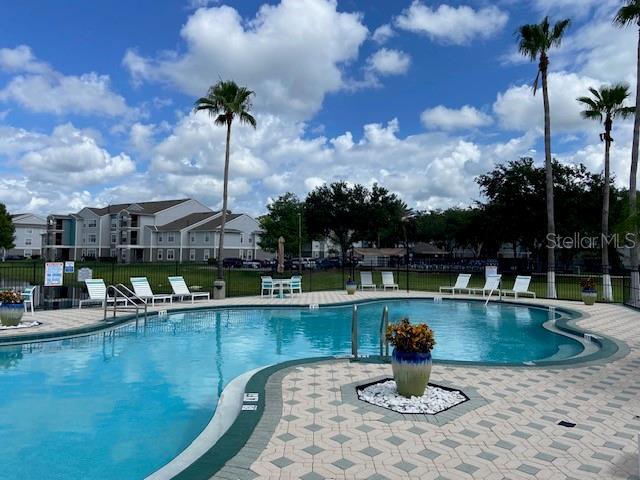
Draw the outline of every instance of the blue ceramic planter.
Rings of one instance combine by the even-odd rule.
[[[1,323],[5,326],[14,326],[18,325],[24,313],[24,306],[23,302],[18,304],[0,304],[0,319]]]
[[[417,396],[421,396],[425,393],[431,372],[432,362],[431,352],[422,352],[418,353],[401,351],[394,347],[392,354],[392,369],[397,388],[399,394],[406,397]]]

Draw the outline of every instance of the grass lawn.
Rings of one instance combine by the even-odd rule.
[[[119,264],[76,262],[76,273],[64,275],[64,286],[81,288],[82,284],[76,281],[78,268],[87,267],[92,269],[94,278],[103,278],[108,285],[122,283],[130,287],[129,277],[146,276],[155,293],[171,293],[171,289],[167,276],[182,275],[189,286],[211,291],[217,268],[213,265],[188,263]],[[42,284],[44,277],[44,264],[40,262],[26,262],[0,262],[0,286],[17,287],[27,284]],[[255,295],[259,293],[261,275],[267,275],[271,273],[255,270],[225,270],[227,296]],[[350,272],[346,270],[303,271],[303,291],[336,290],[343,289]],[[454,285],[458,273],[410,271],[408,275],[409,288],[413,290],[437,292],[440,286]],[[556,275],[558,299],[581,300],[581,292],[579,281],[587,276]],[[546,274],[534,274],[530,288],[538,297],[544,297],[546,293]],[[623,302],[623,277],[613,277],[614,301]],[[400,289],[407,289],[407,273],[402,270],[392,270]],[[470,287],[482,287],[484,283],[484,275],[480,273],[472,275]],[[511,288],[516,275],[502,274],[502,288]],[[379,272],[373,272],[374,283],[381,284],[381,276]],[[598,292],[602,292],[601,279],[594,275]],[[286,272],[286,277],[296,273]],[[356,282],[360,279],[356,271]]]

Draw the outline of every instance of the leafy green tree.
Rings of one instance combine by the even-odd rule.
[[[241,124],[247,124],[256,127],[256,119],[250,114],[251,106],[251,97],[255,93],[244,87],[240,87],[233,81],[220,81],[209,88],[206,96],[200,98],[195,102],[194,111],[206,111],[214,120],[215,125],[226,126],[226,137],[224,171],[222,217],[219,239],[217,278],[223,280],[224,237],[228,203],[228,185],[231,130],[233,121],[237,118]]]
[[[12,221],[11,217],[4,204],[0,202],[0,247],[2,250],[2,261],[5,257],[6,251],[11,249],[15,246],[13,241],[14,239],[15,228]]]
[[[547,77],[549,61],[548,52],[552,47],[560,45],[563,35],[570,23],[568,18],[555,23],[552,28],[547,16],[538,24],[529,24],[521,26],[518,30],[519,49],[520,53],[534,61],[538,60],[538,74],[535,79],[533,93],[536,93],[539,77],[542,81],[544,116],[544,129],[546,186],[547,233],[549,237],[553,237],[555,233],[553,183],[551,148],[551,125]],[[548,279],[547,290],[547,297],[556,299],[555,276],[555,253],[553,248],[548,248],[547,275]]]
[[[599,89],[589,88],[591,96],[583,96],[576,99],[586,108],[581,113],[585,119],[597,120],[604,125],[604,133],[600,133],[600,140],[605,144],[604,159],[604,172],[602,214],[602,254],[603,296],[606,301],[612,301],[613,297],[610,273],[610,268],[608,252],[609,246],[607,241],[609,233],[610,181],[610,148],[613,141],[611,135],[614,118],[629,118],[636,109],[623,105],[630,94],[628,84],[617,84],[610,87],[605,85]]]
[[[639,248],[637,238],[637,213],[638,209],[637,202],[637,175],[640,140],[640,31],[639,31],[637,51],[636,76],[636,89],[635,112],[630,173],[629,200],[629,215],[633,222],[633,227],[632,231],[636,244],[631,250],[631,297],[630,301],[634,305],[640,304],[640,272],[638,271],[639,263]],[[625,27],[634,24],[640,27],[640,0],[627,0],[624,6],[621,7],[614,18],[614,23],[621,27]]]
[[[339,247],[342,260],[346,259],[347,252],[353,243],[361,238],[367,227],[367,209],[366,205],[368,193],[367,189],[361,185],[350,187],[344,182],[336,182],[331,184],[319,186],[309,193],[305,201],[304,215],[309,234],[312,239],[327,238],[332,238]]]
[[[300,226],[302,231],[302,245],[306,244],[308,240],[306,225],[304,219],[304,202],[300,201],[296,195],[292,193],[286,193],[271,203],[267,207],[268,213],[259,219],[263,232],[261,235],[259,244],[262,249],[269,252],[273,252],[277,251],[278,245],[278,239],[282,236],[285,240],[284,246],[286,255],[295,257],[298,255],[299,237],[299,232]]]
[[[378,184],[374,184],[371,190],[367,195],[364,210],[366,210],[365,223],[358,239],[367,241],[373,243],[378,247],[392,247],[404,240],[404,232],[402,219],[407,216],[409,210],[406,204],[397,196]]]

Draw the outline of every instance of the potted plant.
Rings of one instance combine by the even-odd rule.
[[[398,323],[387,326],[386,339],[394,348],[392,355],[392,369],[398,393],[406,397],[423,395],[428,384],[432,364],[431,351],[436,344],[433,331],[425,323],[412,325],[407,317]]]
[[[585,305],[592,305],[596,302],[597,294],[595,286],[595,282],[591,276],[587,278],[580,281],[580,285],[582,289],[582,299]]]
[[[5,326],[17,326],[19,323],[24,313],[24,308],[23,297],[19,292],[10,290],[0,292],[0,322]]]
[[[347,280],[346,285],[346,290],[349,295],[354,295],[357,289],[357,285],[355,281],[354,282],[350,276]]]

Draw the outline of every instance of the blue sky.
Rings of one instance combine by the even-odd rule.
[[[191,112],[192,103],[219,77],[233,79],[255,91],[256,131],[237,125],[232,136],[231,209],[262,214],[268,201],[289,190],[303,196],[321,182],[340,180],[370,184],[377,181],[402,196],[412,208],[426,209],[469,204],[480,196],[473,179],[496,164],[530,154],[541,162],[541,97],[531,95],[530,85],[537,67],[516,55],[514,31],[521,24],[539,21],[545,14],[574,21],[561,48],[551,53],[550,86],[555,155],[563,162],[584,163],[596,172],[602,168],[602,149],[597,136],[599,125],[581,120],[575,98],[589,87],[623,80],[635,87],[635,29],[617,30],[610,22],[621,1],[572,0],[411,2],[306,0],[219,2],[193,1],[178,2],[12,2],[0,19],[0,198],[12,211],[63,212],[105,203],[192,196],[215,208],[220,204],[224,133],[203,115]],[[629,122],[616,125],[612,167],[620,185],[628,183],[631,129]]]

